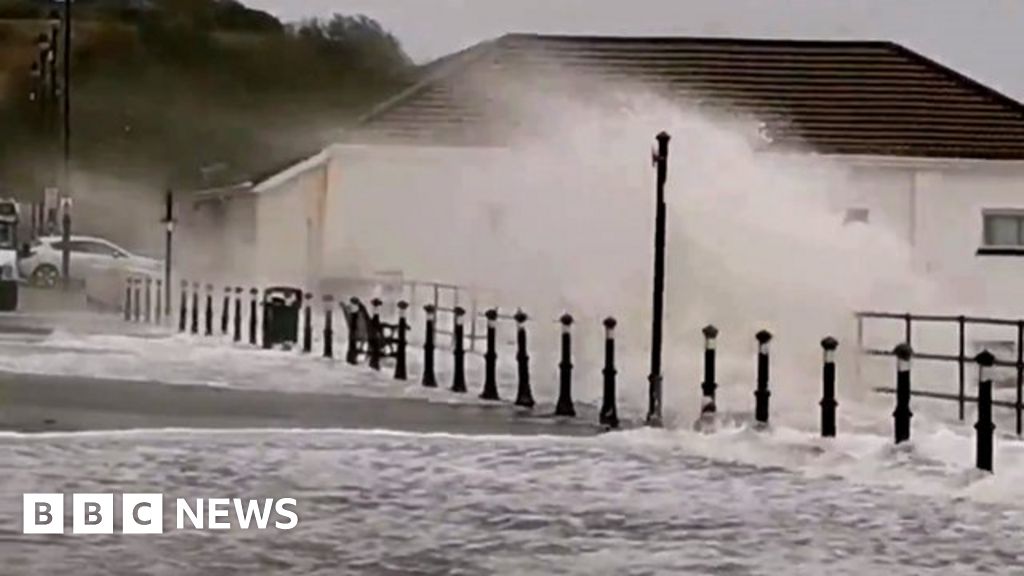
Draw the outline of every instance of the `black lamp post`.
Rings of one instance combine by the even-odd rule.
[[[662,399],[663,395],[662,354],[665,272],[666,216],[666,207],[664,190],[667,178],[668,149],[670,138],[669,133],[661,132],[656,136],[658,147],[653,159],[657,172],[655,248],[651,353],[651,365],[649,379],[649,409],[646,421],[648,426],[657,427],[662,426]]]

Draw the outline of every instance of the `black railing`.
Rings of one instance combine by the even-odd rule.
[[[966,333],[968,325],[1016,327],[1016,361],[995,359],[995,366],[1012,368],[1016,369],[1016,402],[994,401],[992,405],[1014,409],[1016,417],[1016,432],[1018,436],[1024,434],[1024,319],[936,315],[922,315],[879,312],[857,312],[857,345],[862,354],[873,356],[895,356],[894,352],[890,350],[866,348],[864,344],[864,321],[871,319],[901,321],[904,327],[904,341],[913,348],[914,324],[955,324],[958,332],[958,351],[956,355],[924,352],[914,350],[913,357],[920,360],[941,362],[958,363],[958,390],[956,394],[927,391],[915,391],[912,395],[942,400],[956,401],[958,405],[958,416],[962,422],[965,418],[965,407],[967,403],[977,403],[977,398],[966,395],[966,365],[975,363],[975,358],[966,355]],[[884,393],[895,393],[892,389],[883,387],[875,390]]]

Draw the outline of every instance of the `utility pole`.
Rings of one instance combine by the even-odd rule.
[[[164,284],[165,296],[164,300],[166,308],[165,313],[166,317],[171,317],[172,277],[172,258],[173,236],[175,226],[174,213],[174,203],[173,190],[168,188],[165,198],[165,216],[163,222],[166,227],[164,274]]]
[[[63,160],[61,176],[62,242],[61,270],[64,288],[67,289],[70,285],[69,279],[70,275],[71,197],[70,183],[71,140],[71,81],[72,53],[71,46],[73,21],[72,0],[64,0],[63,39],[63,85],[62,89],[63,105]]]
[[[666,210],[664,190],[667,178],[668,149],[670,134],[661,131],[657,136],[658,147],[653,159],[657,173],[655,247],[651,354],[649,382],[649,409],[646,421],[648,426],[659,428],[662,424],[662,401],[663,397],[662,352],[665,274]]]

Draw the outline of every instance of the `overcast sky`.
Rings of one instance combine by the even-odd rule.
[[[371,15],[398,36],[409,55],[422,62],[508,32],[643,35],[699,35],[759,37],[888,39],[900,42],[1019,99],[1024,99],[1024,0],[242,0],[248,4],[271,12],[286,20],[337,13]]]

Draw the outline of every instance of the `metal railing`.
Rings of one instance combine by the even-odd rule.
[[[865,320],[889,320],[902,322],[904,327],[904,342],[913,347],[914,324],[956,324],[958,335],[958,351],[955,355],[925,352],[914,350],[913,358],[929,361],[954,363],[958,364],[958,392],[953,394],[930,391],[914,391],[915,396],[958,402],[958,416],[962,422],[965,418],[965,407],[967,403],[977,403],[977,398],[966,395],[966,365],[975,363],[975,359],[966,355],[966,332],[969,325],[1011,327],[1016,327],[1016,361],[996,359],[995,366],[1012,368],[1016,369],[1016,402],[994,401],[992,405],[1014,409],[1016,416],[1016,432],[1018,436],[1024,434],[1024,319],[1017,319],[940,315],[918,315],[909,313],[861,312],[856,314],[858,349],[867,356],[896,356],[892,350],[866,348],[864,344],[864,334]],[[877,392],[892,393],[891,388],[876,388]]]

